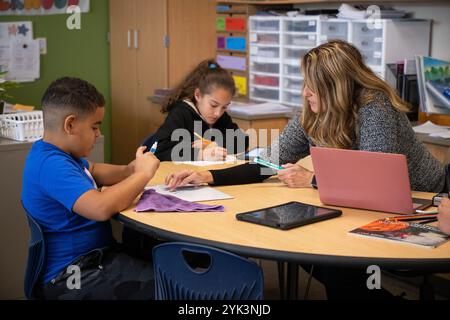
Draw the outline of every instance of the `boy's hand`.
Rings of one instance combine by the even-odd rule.
[[[145,173],[151,177],[153,177],[158,168],[159,168],[160,162],[155,156],[152,152],[148,152],[144,154],[146,148],[145,146],[137,149],[136,155],[136,159],[134,165],[134,172],[137,173]]]

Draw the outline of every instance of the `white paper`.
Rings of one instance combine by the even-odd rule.
[[[289,114],[293,113],[293,108],[289,107],[276,103],[272,103],[268,103],[254,104],[234,104],[234,103],[229,106],[229,110],[232,114],[241,115],[255,115],[278,114]]]
[[[9,67],[11,60],[11,46],[9,42],[5,43],[1,43],[0,41],[0,72],[9,71]]]
[[[443,131],[436,133],[434,133],[430,134],[430,137],[434,137],[443,138],[447,139],[450,138],[450,130],[445,130],[447,131]]]
[[[228,155],[224,161],[174,161],[175,164],[184,164],[196,166],[200,167],[204,167],[208,166],[226,164],[230,164],[237,163],[238,160],[237,159],[235,155]]]
[[[38,40],[17,40],[11,43],[11,60],[7,77],[8,79],[20,81],[32,81],[38,79],[40,76],[40,48]]]
[[[417,133],[432,134],[436,134],[446,132],[450,129],[450,127],[446,126],[442,126],[436,125],[429,121],[427,121],[427,122],[421,125],[413,127],[413,130]]]
[[[157,185],[153,186],[149,186],[144,189],[153,189],[157,192],[161,194],[167,195],[171,195],[183,200],[192,202],[207,201],[219,200],[234,199],[229,195],[208,186],[201,185],[201,186],[191,186],[182,187],[176,190],[172,191],[169,190],[166,185]]]

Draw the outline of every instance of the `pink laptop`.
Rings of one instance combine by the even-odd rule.
[[[412,199],[406,158],[404,155],[328,148],[311,147],[311,154],[320,197],[323,204],[330,205],[357,208],[401,214],[407,214],[432,205],[430,200]]]

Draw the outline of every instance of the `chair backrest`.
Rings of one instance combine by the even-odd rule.
[[[145,139],[141,145],[144,146],[145,146],[148,148],[144,151],[146,152],[150,151],[151,148],[156,141],[156,136],[153,134],[151,135]]]
[[[252,261],[225,251],[205,246],[186,243],[166,243],[153,248],[153,259],[155,274],[155,299],[160,300],[258,300],[263,299],[263,291],[264,287],[262,269]],[[203,261],[208,260],[201,270],[192,267],[192,260],[207,257]]]
[[[41,228],[37,222],[33,219],[29,213],[27,213],[27,216],[30,229],[30,239],[29,244],[27,265],[26,269],[24,287],[25,295],[27,299],[37,299],[35,287],[42,275],[43,269],[45,262],[45,245],[44,236]]]

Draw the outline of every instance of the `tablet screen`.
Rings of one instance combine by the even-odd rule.
[[[318,207],[297,202],[293,202],[278,206],[241,214],[236,217],[240,220],[249,221],[275,227],[284,228],[303,225],[330,218],[340,215],[340,211],[332,209]]]

